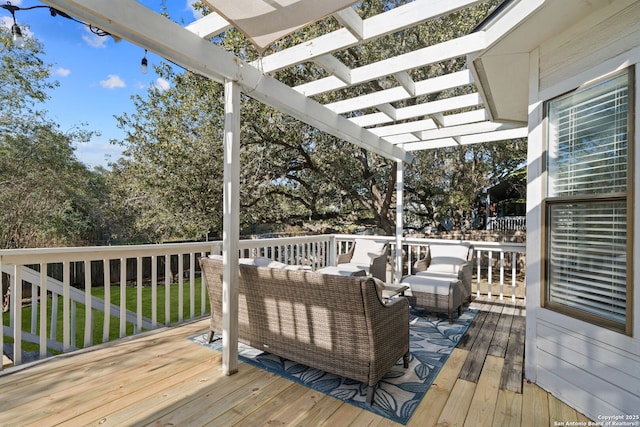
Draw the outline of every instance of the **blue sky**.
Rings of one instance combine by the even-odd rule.
[[[108,143],[112,139],[123,140],[124,134],[116,125],[115,116],[134,112],[131,97],[135,95],[145,96],[149,86],[167,87],[168,82],[160,80],[153,70],[152,64],[158,64],[162,59],[154,54],[148,52],[149,72],[145,74],[140,73],[140,63],[145,50],[124,40],[116,43],[111,37],[99,37],[94,35],[84,26],[59,16],[51,17],[47,8],[16,12],[16,19],[21,28],[28,27],[27,34],[37,38],[43,45],[45,53],[44,62],[52,65],[53,78],[60,83],[59,87],[50,92],[50,99],[44,107],[49,112],[49,118],[60,125],[62,132],[85,125],[84,129],[101,132],[100,136],[94,136],[90,142],[76,147],[76,157],[90,168],[101,165],[106,167],[108,162],[116,161],[121,155],[121,146]],[[139,0],[141,4],[158,11],[165,5],[172,19],[184,25],[196,19],[195,11],[189,6],[194,0]],[[13,23],[9,12],[0,8],[0,25],[9,26]],[[11,0],[12,5],[28,7],[45,4],[37,1],[24,0]]]

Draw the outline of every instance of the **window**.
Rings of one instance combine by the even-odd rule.
[[[633,187],[631,144],[633,84],[633,68],[621,72],[557,98],[546,103],[547,135],[547,194],[545,199],[546,251],[544,298],[545,307],[600,325],[630,334],[631,322],[630,310],[632,278],[629,266],[632,260],[632,201],[630,191]]]

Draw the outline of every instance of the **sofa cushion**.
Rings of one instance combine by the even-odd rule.
[[[253,265],[266,267],[271,268],[275,268],[289,270],[299,270],[310,271],[313,269],[309,266],[299,265],[290,265],[280,262],[271,259],[266,257],[258,256],[253,259]]]
[[[260,256],[256,256],[253,260],[253,264],[257,266],[267,267],[272,268],[283,268],[287,266],[288,265],[271,259],[269,258]]]
[[[371,262],[371,259],[381,255],[384,251],[385,246],[385,242],[378,242],[373,240],[363,239],[356,239],[355,242],[354,252],[350,261],[351,264],[359,264],[369,266]]]
[[[410,276],[403,279],[401,283],[409,286],[412,292],[419,292],[440,295],[448,295],[454,291],[450,288],[460,282],[457,277],[430,277],[419,275],[421,276]]]

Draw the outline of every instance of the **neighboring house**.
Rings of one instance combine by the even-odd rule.
[[[526,230],[526,172],[520,169],[505,177],[499,182],[492,186],[484,189],[478,194],[476,203],[478,215],[477,216],[480,221],[477,228],[492,230],[509,231]]]
[[[498,26],[512,29],[480,54],[470,58],[470,65],[494,119],[507,122],[528,122],[527,273],[526,377],[596,421],[605,422],[618,415],[617,422],[637,423],[640,412],[640,286],[634,271],[640,271],[640,257],[635,255],[640,243],[640,233],[634,233],[634,223],[639,223],[640,175],[633,168],[640,163],[636,128],[640,112],[637,70],[640,59],[640,2],[627,0],[563,0],[543,1],[508,1],[485,22],[483,28]]]

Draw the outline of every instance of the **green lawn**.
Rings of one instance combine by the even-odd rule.
[[[76,303],[76,347],[84,347],[85,318],[86,310],[84,304]],[[102,343],[104,319],[104,313],[93,309],[93,344]],[[178,323],[179,285],[174,283],[170,288],[170,323]],[[160,327],[165,324],[165,285],[157,285],[157,323]],[[142,287],[142,316],[151,321],[152,311],[152,287]],[[137,309],[137,287],[126,287],[126,308],[135,313]],[[63,325],[62,298],[59,296],[57,318],[56,341],[63,342]],[[190,311],[189,282],[183,284],[183,320],[189,319]],[[195,288],[194,314],[197,318],[201,312],[201,279],[196,277]],[[22,311],[22,331],[31,331],[31,324],[32,306],[25,306]],[[120,325],[118,317],[110,316],[109,341],[120,337]],[[110,287],[111,305],[120,306],[120,285]],[[104,287],[96,287],[92,289],[92,296],[104,299]],[[38,351],[39,345],[23,342],[23,350],[28,351]],[[126,323],[126,336],[134,333],[134,323]],[[47,319],[51,320],[52,300],[48,298],[48,310]],[[9,325],[9,313],[3,313],[4,326]],[[39,310],[38,308],[36,331],[39,327]],[[5,342],[12,342],[11,338],[5,336]],[[48,320],[46,327],[50,328],[50,321]],[[206,303],[207,312],[210,306]]]

